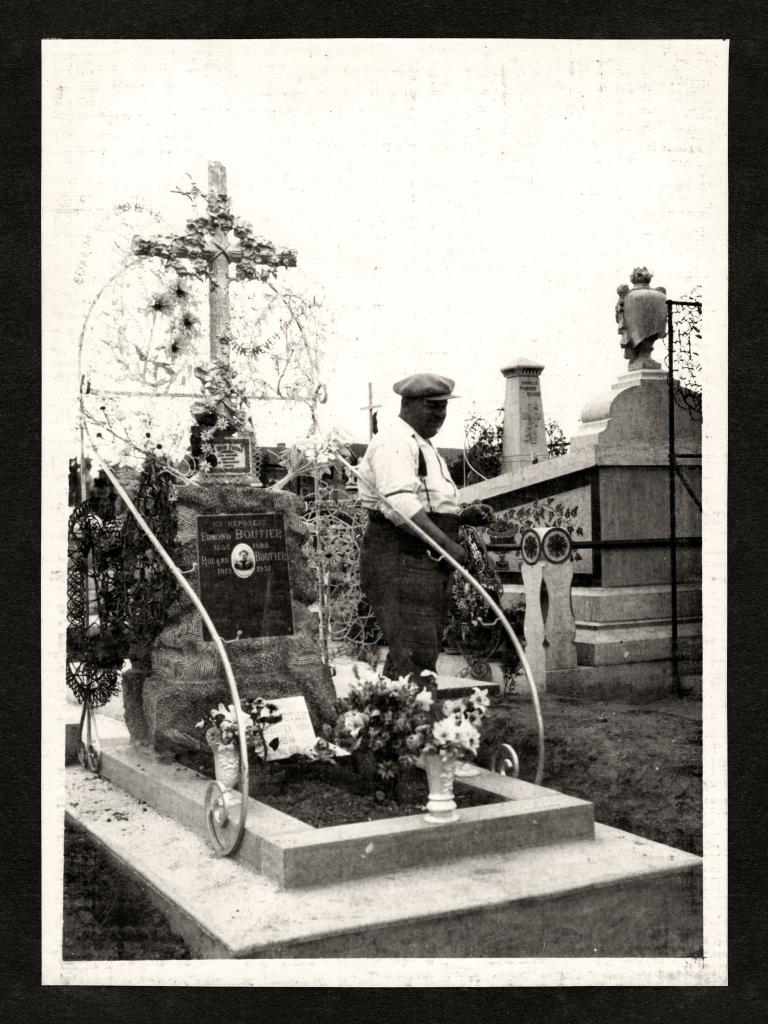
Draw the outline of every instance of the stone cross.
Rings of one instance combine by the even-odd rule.
[[[208,218],[192,218],[187,221],[187,234],[146,239],[135,236],[131,248],[135,255],[162,258],[179,273],[207,277],[209,282],[209,332],[211,361],[229,362],[229,264],[236,264],[238,279],[266,279],[279,267],[296,267],[296,252],[292,250],[277,250],[273,244],[253,235],[250,225],[235,220],[230,213],[225,168],[220,162],[208,162]],[[232,228],[240,244],[233,244],[230,236]],[[179,261],[192,261],[192,272]]]

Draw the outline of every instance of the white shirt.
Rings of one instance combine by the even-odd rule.
[[[359,468],[362,478],[359,482],[359,497],[364,507],[377,510],[398,526],[422,510],[442,514],[459,514],[458,492],[443,458],[429,440],[423,438],[405,421],[399,418],[371,439]],[[418,475],[420,450],[426,467],[426,474],[423,478]],[[394,507],[379,499],[377,489]]]

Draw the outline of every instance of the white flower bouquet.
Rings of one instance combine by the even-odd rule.
[[[371,670],[363,670],[351,688],[348,696],[340,702],[340,712],[332,735],[338,745],[351,751],[371,755],[378,775],[385,780],[395,779],[398,763],[418,764],[423,753],[435,753],[461,760],[475,758],[479,747],[481,724],[489,705],[487,691],[475,688],[469,696],[440,702],[425,685],[416,682],[409,676],[393,680]],[[433,677],[435,673],[424,672],[421,677]]]

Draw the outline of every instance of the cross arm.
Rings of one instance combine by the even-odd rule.
[[[291,249],[279,250],[270,242],[256,238],[244,238],[238,246],[222,246],[210,239],[202,239],[194,235],[187,236],[160,236],[149,239],[134,236],[131,247],[134,254],[138,256],[158,257],[172,262],[180,259],[203,260],[207,263],[212,262],[220,256],[224,256],[229,263],[242,264],[242,270],[238,267],[238,277],[252,277],[247,271],[251,266],[268,267],[297,267],[297,252]]]

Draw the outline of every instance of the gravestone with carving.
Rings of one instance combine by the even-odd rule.
[[[263,489],[253,457],[253,433],[245,395],[229,365],[228,300],[228,264],[235,263],[239,277],[254,277],[258,267],[271,274],[280,266],[296,265],[294,253],[278,253],[271,244],[257,239],[230,216],[224,168],[209,164],[209,219],[204,223],[188,221],[188,234],[174,239],[134,240],[135,253],[170,260],[178,273],[190,267],[209,276],[211,309],[210,332],[211,365],[196,370],[204,395],[191,407],[195,420],[188,459],[196,470],[188,485],[177,487],[177,562],[203,601],[226,646],[241,698],[305,697],[314,730],[334,719],[335,690],[317,642],[318,619],[311,607],[317,599],[315,576],[307,555],[309,532],[301,517],[304,501],[289,492]],[[168,622],[154,643],[149,674],[125,691],[126,715],[134,742],[151,744],[157,752],[201,745],[194,724],[213,707],[232,700],[216,648],[191,601],[184,595],[169,612]],[[230,246],[228,234],[233,225],[240,245]]]

